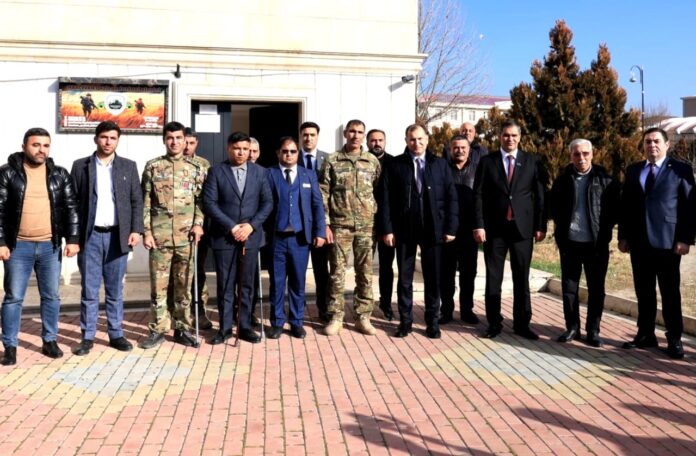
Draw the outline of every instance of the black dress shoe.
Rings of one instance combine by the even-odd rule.
[[[539,336],[528,327],[524,327],[526,328],[521,328],[514,330],[514,333],[519,336],[525,338],[529,340],[538,340]]]
[[[283,328],[278,326],[271,326],[266,333],[266,336],[270,339],[278,339],[282,336]]]
[[[389,304],[380,304],[379,308],[382,312],[384,317],[387,321],[393,321],[394,319],[394,314],[391,307],[391,303]]]
[[[165,337],[164,333],[151,332],[148,337],[139,343],[139,347],[143,349],[150,349],[158,346],[163,342]]]
[[[586,343],[590,346],[595,347],[599,347],[603,346],[604,343],[602,339],[597,332],[589,332],[587,335],[586,339]]]
[[[261,341],[260,335],[256,333],[253,329],[249,328],[240,328],[239,331],[239,339],[243,340],[250,343],[257,343]]]
[[[394,337],[399,338],[404,338],[408,336],[412,331],[412,323],[400,323],[394,335]]]
[[[432,326],[427,326],[426,331],[426,336],[431,339],[440,339],[441,337],[441,331],[437,325],[430,325]]]
[[[5,350],[2,360],[0,360],[0,364],[4,366],[16,365],[16,347],[12,346],[7,346]]]
[[[498,326],[489,326],[486,331],[482,333],[481,337],[491,339],[495,338],[501,333],[502,329],[502,327]]]
[[[479,323],[480,321],[478,317],[473,311],[469,310],[470,311],[465,311],[461,313],[461,320],[465,323],[474,325]]]
[[[443,315],[438,321],[439,324],[441,325],[445,325],[452,322],[454,320],[452,315]]]
[[[63,352],[59,347],[56,341],[49,341],[43,343],[42,348],[42,353],[46,356],[53,359],[57,359],[63,357]]]
[[[175,342],[188,347],[198,347],[199,343],[196,339],[194,335],[187,331],[183,330],[175,330],[174,333],[174,338],[173,338]]]
[[[232,330],[228,330],[224,332],[218,331],[216,334],[208,343],[212,345],[216,345],[224,343],[227,340],[233,337],[233,335]]]
[[[658,347],[658,343],[655,334],[645,335],[637,334],[632,341],[626,342],[621,346],[625,349],[641,348],[641,349]]]
[[[298,325],[291,325],[290,335],[291,333],[292,337],[294,337],[300,339],[304,339],[306,335],[306,331],[302,326]]]
[[[132,350],[133,346],[125,337],[118,337],[109,341],[109,346],[118,350],[121,351],[127,352]]]
[[[565,343],[570,341],[572,340],[576,340],[580,339],[580,332],[576,329],[572,328],[574,329],[568,329],[557,338],[557,341],[561,343]]]
[[[684,356],[684,351],[683,346],[681,340],[677,340],[675,341],[669,341],[668,346],[666,351],[669,357],[673,359],[682,359]]]
[[[77,356],[84,356],[90,353],[90,352],[93,347],[95,341],[87,339],[82,339],[79,345],[72,349],[72,353]]]

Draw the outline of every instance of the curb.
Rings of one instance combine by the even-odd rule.
[[[637,301],[609,294],[606,294],[604,306],[604,310],[614,311],[613,312],[631,317],[635,320],[638,314]],[[550,277],[540,291],[551,293],[562,300],[561,280],[555,277]],[[696,336],[696,317],[683,315],[684,333],[692,336]],[[581,303],[586,305],[587,301],[587,288],[580,285],[579,298]],[[656,321],[658,325],[664,326],[664,320],[661,307],[658,306],[657,310]]]

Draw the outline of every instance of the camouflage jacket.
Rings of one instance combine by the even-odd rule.
[[[206,176],[207,170],[199,159],[192,159],[188,157],[173,159],[166,155],[148,161],[144,169],[142,179],[142,185],[144,201],[144,234],[153,236],[158,247],[167,247],[182,246],[189,243],[189,232],[194,225],[202,226],[203,222],[202,199],[202,189]]]
[[[381,170],[379,162],[372,154],[363,150],[358,155],[348,154],[344,149],[329,156],[324,163],[320,179],[320,184],[324,205],[327,226],[350,228],[361,231],[371,231],[374,223],[374,215],[378,209],[374,196],[374,189],[377,184]]]

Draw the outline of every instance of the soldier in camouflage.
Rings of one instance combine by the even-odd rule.
[[[324,331],[329,336],[338,334],[343,327],[344,305],[345,271],[348,257],[353,249],[356,286],[354,290],[354,309],[358,317],[355,326],[356,330],[367,335],[375,335],[376,331],[369,321],[373,309],[372,284],[372,240],[374,217],[377,207],[373,193],[380,174],[380,165],[378,159],[361,147],[365,134],[365,124],[359,120],[350,120],[344,130],[345,146],[339,151],[326,159],[320,181],[325,210],[327,242],[332,245],[329,254],[330,273],[329,286],[329,311],[331,319]]]
[[[156,347],[164,340],[164,335],[171,328],[170,311],[175,323],[174,341],[186,346],[197,346],[198,342],[190,332],[192,323],[190,309],[190,278],[193,267],[191,241],[198,242],[203,233],[203,215],[200,197],[206,174],[205,168],[198,162],[185,157],[183,153],[185,146],[184,126],[178,122],[170,122],[164,126],[163,136],[167,154],[147,162],[143,173],[142,184],[144,199],[144,247],[150,251],[151,315],[149,325],[150,335],[138,345],[144,349]],[[168,309],[167,293],[170,282],[172,283],[173,299],[173,309]]]

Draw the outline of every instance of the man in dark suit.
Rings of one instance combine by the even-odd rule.
[[[239,338],[252,343],[260,342],[260,336],[251,328],[251,299],[258,252],[262,238],[262,225],[271,212],[273,203],[265,169],[248,161],[250,144],[248,134],[235,132],[228,137],[227,146],[228,160],[212,167],[205,183],[203,199],[205,213],[210,219],[210,240],[216,264],[217,284],[217,297],[220,325],[218,334],[209,342],[214,345],[220,344],[231,337],[235,319],[233,312],[237,288],[241,284],[241,292],[238,315]]]
[[[373,244],[373,256],[376,249],[378,254],[379,268],[379,290],[380,294],[379,303],[379,307],[387,321],[392,321],[394,318],[391,302],[393,290],[394,275],[393,270],[393,264],[395,257],[395,247],[387,246],[379,237],[375,237]],[[370,152],[379,160],[381,169],[384,170],[394,157],[386,152],[386,135],[384,131],[377,129],[372,129],[367,134],[367,144]],[[379,218],[379,214],[375,214],[375,227],[378,232],[378,227],[380,223]]]
[[[328,312],[327,291],[329,275],[328,258],[328,244],[320,246],[311,245],[311,258],[316,290],[316,303],[320,320],[326,324],[331,320]],[[319,125],[313,122],[303,122],[300,127],[300,140],[302,144],[301,156],[298,161],[298,165],[314,171],[320,180],[324,162],[331,155],[327,152],[317,149],[318,140],[320,129]]]
[[[513,327],[516,334],[531,340],[539,339],[529,326],[532,314],[529,286],[529,273],[534,239],[538,242],[545,238],[546,224],[544,209],[544,196],[547,179],[545,171],[537,158],[518,149],[521,133],[519,125],[511,119],[503,123],[501,130],[501,149],[481,158],[475,178],[474,189],[475,218],[474,235],[476,242],[484,244],[484,255],[486,266],[486,282],[485,297],[486,315],[489,326],[482,337],[493,338],[502,332],[501,291],[506,254],[509,250],[513,281]]]
[[[269,271],[270,277],[270,287],[269,298],[271,305],[270,320],[272,324],[267,336],[271,339],[279,338],[287,319],[284,306],[286,279],[289,296],[289,320],[292,337],[305,338],[306,333],[303,327],[305,290],[305,278],[311,244],[320,248],[325,242],[326,232],[322,196],[315,173],[302,167],[297,166],[299,151],[296,141],[290,137],[282,137],[276,153],[280,164],[269,169],[267,176],[273,197],[274,209],[266,225],[271,247],[272,261]]]
[[[75,161],[71,173],[75,186],[81,223],[79,245],[78,264],[81,274],[81,311],[80,316],[82,339],[79,345],[73,348],[73,354],[80,356],[87,355],[93,347],[99,311],[99,294],[102,278],[104,279],[105,299],[109,345],[121,351],[130,351],[133,345],[124,337],[122,325],[123,315],[122,290],[128,255],[132,248],[139,243],[143,229],[143,202],[139,176],[135,162],[117,155],[116,151],[122,131],[116,123],[106,120],[96,127],[94,141],[97,149],[92,155]]]
[[[638,331],[633,340],[624,344],[624,348],[649,348],[658,346],[655,334],[656,300],[656,278],[662,297],[662,311],[665,323],[668,345],[667,352],[670,357],[678,359],[684,356],[681,338],[683,327],[680,288],[680,266],[681,256],[687,254],[694,243],[695,230],[694,221],[694,176],[690,165],[667,156],[670,144],[664,129],[650,128],[643,133],[643,148],[646,160],[632,164],[626,170],[624,187],[621,198],[621,211],[618,236],[620,250],[625,253],[630,252],[636,294],[638,302]]]
[[[441,250],[443,243],[454,241],[458,226],[458,207],[456,191],[451,173],[445,160],[437,157],[427,151],[428,135],[424,127],[414,124],[406,129],[406,148],[404,153],[394,158],[382,173],[379,191],[380,228],[383,242],[390,246],[395,246],[398,269],[397,292],[400,323],[394,337],[405,337],[412,331],[413,281],[417,246],[421,248],[421,263],[425,289],[425,309],[426,335],[430,338],[439,338],[441,334],[439,326]]]

